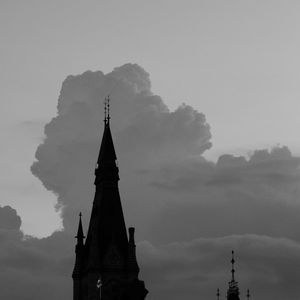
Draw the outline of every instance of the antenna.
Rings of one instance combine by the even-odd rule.
[[[247,290],[247,300],[251,299],[250,298],[250,292],[248,288]]]
[[[220,292],[218,287],[217,292],[216,297],[217,295],[217,300],[221,299],[220,298]]]

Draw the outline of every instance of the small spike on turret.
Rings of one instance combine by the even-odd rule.
[[[235,281],[234,275],[235,271],[234,267],[235,261],[234,256],[234,252],[232,249],[232,257],[231,261],[232,267],[231,271],[232,275],[232,281]]]
[[[105,96],[104,103],[104,122],[105,126],[109,124],[110,118],[110,99],[109,94],[106,98]]]
[[[217,300],[221,299],[220,298],[220,292],[218,287],[217,292],[216,297],[217,295]]]
[[[250,292],[248,288],[247,290],[247,300],[251,299],[250,298]]]
[[[109,124],[110,118],[110,98],[108,94],[107,99],[107,124]]]

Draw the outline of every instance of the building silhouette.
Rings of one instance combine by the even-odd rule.
[[[95,173],[95,183],[96,188],[86,241],[83,232],[83,228],[80,213],[79,220],[78,231],[76,236],[77,242],[75,250],[76,255],[75,264],[72,275],[73,281],[73,300],[144,300],[148,292],[145,287],[144,282],[138,279],[139,269],[136,257],[134,234],[135,229],[133,227],[129,228],[128,239],[118,187],[119,175],[119,171],[116,162],[117,157],[115,151],[110,128],[109,97],[105,101],[105,107],[104,130]]]
[[[235,279],[235,264],[234,251],[232,251],[231,266],[232,264],[231,273],[231,279],[228,283],[227,295],[226,299],[229,300],[240,300],[240,293],[238,285],[238,283]],[[248,288],[247,290],[247,295],[246,293],[247,300],[251,299],[250,298],[250,292]],[[217,289],[217,293],[216,295],[218,300],[220,299],[220,291],[221,290]]]

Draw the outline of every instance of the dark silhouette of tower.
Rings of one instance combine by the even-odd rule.
[[[129,238],[128,240],[118,187],[119,176],[116,161],[116,155],[110,129],[109,97],[105,101],[104,131],[97,163],[97,167],[95,171],[95,183],[96,189],[86,241],[84,243],[84,238],[81,219],[81,213],[78,227],[75,264],[73,272],[73,300],[144,300],[148,292],[145,287],[144,282],[138,279],[139,267],[136,258],[134,235],[135,228],[129,228]]]
[[[231,273],[231,281],[228,282],[229,288],[228,286],[227,295],[227,300],[240,300],[239,294],[240,295],[238,284],[238,283],[235,279],[235,264],[234,251],[232,251],[231,266],[232,264]],[[251,299],[250,298],[250,292],[248,288],[247,290],[247,295],[246,293],[247,300]],[[217,300],[219,300],[220,296],[220,292],[218,288],[217,290]]]
[[[239,282],[235,281],[235,271],[234,266],[235,262],[234,255],[234,251],[232,251],[232,257],[231,261],[232,267],[231,272],[232,276],[231,277],[231,281],[228,283],[229,285],[227,292],[227,300],[240,300],[239,296],[239,292],[238,283]]]

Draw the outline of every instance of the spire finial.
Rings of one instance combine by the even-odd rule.
[[[218,287],[217,292],[216,297],[217,295],[217,300],[221,299],[220,298],[220,292]]]
[[[231,271],[232,275],[232,281],[235,281],[234,276],[235,271],[234,266],[235,261],[234,256],[234,252],[232,249],[232,257],[231,261],[232,267]]]
[[[248,288],[247,290],[247,300],[251,299],[250,298],[250,292]]]
[[[82,218],[82,214],[80,211],[79,216],[79,221],[77,235],[76,234],[75,239],[76,237],[79,243],[83,243],[83,240],[85,237],[83,233],[82,222],[81,216]]]
[[[107,99],[105,96],[104,101],[104,123],[106,126],[107,120]]]
[[[109,124],[110,118],[110,97],[108,94],[107,99],[107,124]]]

